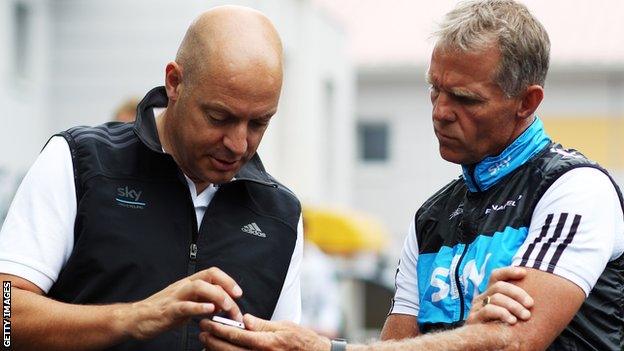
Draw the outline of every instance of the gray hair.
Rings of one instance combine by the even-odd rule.
[[[549,64],[550,41],[547,33],[543,26],[529,11],[525,6],[512,0],[483,0],[461,2],[455,9],[448,13],[433,36],[436,40],[436,46],[467,51],[478,51],[488,49],[495,42],[500,50],[501,58],[494,79],[508,97],[513,97],[519,95],[527,86],[536,84],[544,87]]]

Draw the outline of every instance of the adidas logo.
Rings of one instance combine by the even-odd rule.
[[[253,223],[246,225],[241,228],[242,231],[246,233],[265,238],[266,234],[261,230],[255,222],[253,222]]]

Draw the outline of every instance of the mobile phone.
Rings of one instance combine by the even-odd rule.
[[[245,329],[245,327],[244,323],[233,320],[226,318],[218,316],[214,316],[210,319],[215,322],[226,325],[234,327],[241,329]]]

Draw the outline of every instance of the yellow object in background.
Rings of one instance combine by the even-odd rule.
[[[369,216],[359,212],[343,209],[308,207],[303,208],[304,227],[305,239],[314,243],[324,251],[330,254],[351,254],[364,251],[373,252],[380,252],[387,243],[389,236],[386,230],[380,222]]]
[[[624,116],[619,117],[615,116],[567,116],[563,117],[555,116],[544,116],[542,120],[545,126],[546,133],[555,141],[561,143],[564,147],[577,149],[589,158],[597,162],[602,166],[611,170],[624,170]]]

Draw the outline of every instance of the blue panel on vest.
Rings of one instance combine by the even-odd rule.
[[[506,227],[504,231],[495,233],[491,236],[479,235],[470,245],[458,244],[452,248],[445,246],[441,247],[438,253],[419,254],[417,270],[420,310],[418,318],[419,324],[428,323],[450,323],[457,322],[460,317],[460,292],[464,297],[465,318],[467,318],[471,305],[472,298],[486,289],[492,270],[510,265],[512,258],[525,240],[528,232],[528,227],[516,228]],[[456,266],[465,249],[467,250],[459,265],[459,274],[460,288],[456,283]]]

